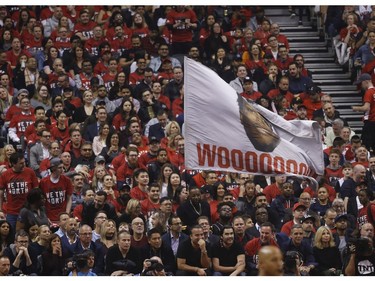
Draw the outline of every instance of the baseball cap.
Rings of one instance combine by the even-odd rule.
[[[301,203],[296,203],[295,205],[294,203],[293,210],[294,212],[297,208],[302,207],[305,209],[306,209],[306,206]]]
[[[317,86],[312,86],[307,89],[307,94],[312,95],[321,93],[321,88]]]
[[[371,77],[371,75],[367,73],[363,73],[359,76],[358,81],[357,79],[354,83],[354,85],[357,85],[363,82],[364,81],[372,80]]]
[[[244,83],[248,82],[253,83],[252,79],[249,77],[247,75],[244,79],[243,83]]]
[[[118,188],[119,191],[126,191],[124,190],[130,191],[131,189],[131,187],[127,184],[122,184],[124,185],[120,185]]]
[[[311,219],[309,220],[312,220],[314,223],[316,219],[314,219],[316,218],[310,215],[305,215],[307,216],[304,216],[301,220],[302,224],[304,221]]]
[[[265,59],[273,59],[273,55],[270,53],[266,53],[264,56]]]
[[[348,221],[348,216],[345,214],[341,214],[343,215],[336,216],[335,221],[334,219],[335,223],[342,219],[344,219]]]
[[[62,160],[60,158],[54,157],[56,158],[52,158],[50,161],[50,165],[49,168],[57,167],[58,165],[62,164]]]
[[[105,162],[105,158],[102,156],[100,155],[96,157],[95,160],[96,163],[103,162]]]
[[[63,92],[72,92],[73,90],[73,88],[71,87],[67,87],[63,89]]]
[[[153,143],[158,143],[161,141],[159,139],[154,136],[153,136],[149,138],[149,142],[150,144]]]

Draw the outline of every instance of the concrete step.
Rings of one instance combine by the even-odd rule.
[[[325,45],[327,45],[325,41],[316,41],[318,42],[314,42],[314,44],[311,44],[311,42],[290,42],[290,46],[294,48],[305,48],[310,47],[313,52],[314,49],[312,48],[317,47],[328,47]]]
[[[308,37],[313,36],[314,36],[318,37],[319,33],[315,31],[308,31],[302,32],[298,31],[281,31],[281,34],[285,35],[288,39],[291,38],[302,38],[306,36]],[[282,30],[282,28],[280,29]]]
[[[346,79],[350,78],[350,74],[346,73],[328,73],[326,74],[313,74],[313,78],[314,80],[317,79],[327,80],[334,79],[340,80],[342,79]]]
[[[348,90],[332,91],[328,91],[330,90],[323,92],[329,94],[332,96],[352,96],[354,97],[359,96],[356,91]]]
[[[321,41],[321,38],[319,36],[315,35],[312,35],[308,36],[304,36],[306,37],[300,36],[301,37],[295,36],[292,37],[290,36],[287,37],[290,43],[291,42],[308,42],[312,41],[313,42],[317,42]]]
[[[301,33],[310,32],[315,32],[315,30],[310,26],[305,26],[291,25],[281,24],[280,22],[280,32],[283,34],[287,32],[297,32]]]
[[[320,86],[322,89],[322,91],[339,91],[343,90],[348,91],[353,91],[351,92],[356,93],[356,86],[354,85],[324,85]]]
[[[305,64],[309,58],[334,58],[333,53],[326,52],[322,53],[318,53],[304,52],[303,55],[305,59]],[[290,50],[289,55],[292,56],[301,53],[297,51],[299,50]]]
[[[336,60],[332,57],[311,57],[310,59],[309,57],[309,61],[308,65],[311,65],[313,63],[319,63],[320,66],[317,67],[321,67],[323,63],[324,65],[325,67],[328,63],[332,63],[332,65],[330,64],[333,68],[338,67],[340,66],[333,62]],[[306,67],[308,67],[307,64]]]
[[[322,85],[326,86],[331,85],[338,85],[338,84],[343,86],[346,85],[352,85],[351,81],[349,80],[341,80],[329,79],[325,80],[321,79],[313,79],[315,83],[321,86]]]
[[[361,103],[362,103],[362,99],[361,97],[349,96],[350,95],[344,96],[332,96],[331,94],[334,105],[335,104],[338,104],[338,106],[350,106],[354,104]],[[329,93],[324,91],[323,91],[325,93]]]

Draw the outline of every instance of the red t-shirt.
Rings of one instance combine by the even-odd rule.
[[[25,132],[27,127],[35,122],[35,115],[30,113],[31,114],[23,114],[21,111],[21,114],[19,114],[12,119],[9,126],[11,128],[16,128],[16,132],[18,137],[21,137]]]
[[[145,199],[141,202],[141,206],[142,214],[147,218],[149,218],[155,211],[159,210],[160,206],[160,203],[152,203],[150,199],[148,198],[146,199]]]
[[[148,198],[148,196],[147,192],[143,192],[137,185],[136,187],[134,187],[130,190],[130,194],[131,198],[136,199],[140,201],[144,200]]]
[[[263,192],[266,196],[268,203],[271,203],[274,198],[276,198],[277,195],[281,195],[281,191],[279,187],[275,184],[277,183],[272,183],[274,184],[269,185],[264,188]]]
[[[370,103],[370,109],[369,113],[365,115],[364,120],[375,122],[375,89],[374,87],[370,87],[365,93],[363,100],[366,104],[366,102]]]
[[[48,218],[52,221],[59,221],[59,214],[66,211],[67,201],[67,196],[72,195],[73,187],[71,181],[67,176],[61,175],[57,183],[53,183],[50,178],[51,177],[46,177],[42,179],[40,183],[40,187],[44,194],[46,198],[46,204],[45,202],[46,211]]]
[[[25,167],[23,171],[19,173],[14,172],[11,168],[4,172],[0,177],[0,189],[2,189],[6,195],[7,209],[8,214],[18,215],[20,211],[23,207],[26,201],[27,195],[31,189],[38,187],[38,180],[34,172],[31,168]]]
[[[251,99],[251,100],[255,101],[259,98],[263,96],[262,95],[260,92],[254,91],[252,91],[254,92],[250,94],[245,92],[241,93],[241,96],[247,99]]]
[[[186,10],[182,12],[177,12],[177,11],[173,9],[168,13],[167,17],[167,21],[166,24],[169,25],[174,25],[174,24],[182,21],[186,22],[195,23],[197,22],[197,18],[195,12],[192,10]],[[172,31],[173,42],[191,42],[193,34],[192,29],[188,28],[184,25],[183,25],[176,28],[173,28]]]
[[[281,94],[279,89],[273,89],[269,91],[267,95],[270,99],[274,99],[276,98],[280,95],[283,95]],[[291,92],[287,91],[287,92],[284,96],[286,100],[290,103],[291,103],[294,97],[294,96]]]

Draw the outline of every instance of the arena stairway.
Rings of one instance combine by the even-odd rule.
[[[335,61],[335,56],[331,46],[325,39],[317,27],[317,21],[312,12],[310,21],[304,16],[302,25],[298,25],[298,16],[292,18],[289,13],[287,6],[267,6],[265,9],[266,16],[280,25],[280,32],[289,38],[290,46],[290,55],[301,54],[305,57],[305,67],[311,71],[314,82],[321,88],[323,92],[331,95],[335,106],[342,116],[348,121],[349,125],[357,134],[361,134],[362,128],[362,113],[352,112],[351,105],[361,104],[361,97],[356,87],[352,83],[350,79],[350,73],[347,71]]]

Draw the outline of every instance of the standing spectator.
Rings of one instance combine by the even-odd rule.
[[[191,46],[193,38],[193,32],[197,27],[197,18],[195,13],[193,9],[189,9],[185,6],[179,5],[170,11],[167,16],[167,25],[171,31],[172,39],[173,37],[172,46],[172,54],[187,54]]]
[[[50,165],[51,175],[42,179],[40,183],[40,187],[43,191],[47,200],[46,205],[46,211],[48,216],[51,221],[55,222],[59,220],[59,213],[64,212],[70,213],[71,209],[72,199],[71,197],[73,189],[72,184],[69,178],[62,174],[63,172],[63,165],[62,161],[58,158],[51,159]]]
[[[365,90],[364,100],[364,104],[361,106],[352,106],[353,111],[365,112],[364,120],[364,124],[362,132],[362,141],[368,150],[375,150],[375,104],[373,98],[374,93],[375,95],[375,89],[372,83],[371,79],[371,75],[363,72],[355,83],[356,85],[361,84],[361,88]]]
[[[19,153],[15,153],[10,156],[9,162],[13,167],[1,174],[0,179],[0,210],[5,210],[5,206],[3,200],[5,192],[7,198],[6,209],[7,216],[6,217],[7,220],[11,225],[13,229],[16,229],[16,223],[18,215],[21,209],[26,201],[27,195],[32,189],[38,187],[38,180],[33,170],[25,166],[25,160],[23,155]]]

